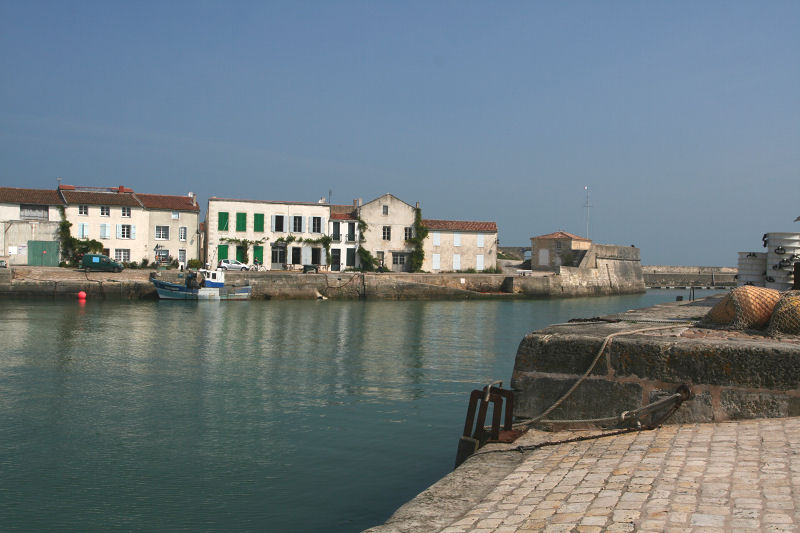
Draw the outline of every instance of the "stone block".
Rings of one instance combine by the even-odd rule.
[[[546,418],[553,419],[580,419],[615,416],[624,411],[641,407],[642,387],[635,383],[620,383],[598,379],[586,379],[571,396]],[[515,393],[515,416],[534,417],[542,413],[564,394],[575,382],[578,378],[556,378],[523,374],[515,372],[511,385]]]
[[[665,423],[672,424],[677,424],[701,422],[710,422],[714,421],[714,417],[711,393],[705,392],[695,393],[694,398],[688,401],[684,401],[677,411],[669,417]],[[649,399],[650,403],[657,401],[674,393],[674,390],[667,390],[657,389],[650,392]]]
[[[595,357],[597,352],[602,344],[602,339],[585,336],[567,335],[559,335],[555,337],[549,335],[529,334],[521,342],[516,355],[515,369],[520,371],[582,375],[587,369]],[[604,375],[608,373],[605,355],[598,363],[593,371],[593,375]]]
[[[720,392],[720,406],[731,420],[742,419],[785,417],[789,414],[789,404],[788,397],[784,395],[764,392],[747,392],[734,389],[727,389]]]

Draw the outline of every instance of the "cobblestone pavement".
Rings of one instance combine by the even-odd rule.
[[[796,531],[800,522],[800,417],[707,424],[668,425],[656,430],[626,434],[541,448],[534,451],[471,510],[441,531],[448,533],[551,531],[597,532],[601,531],[708,532]]]

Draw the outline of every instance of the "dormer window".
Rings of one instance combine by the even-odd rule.
[[[110,216],[110,207],[108,206],[101,206],[100,209],[100,215],[103,216],[107,217]]]
[[[78,214],[83,216],[87,216],[88,214],[88,205],[79,205],[78,208]]]
[[[129,207],[122,207],[121,216],[126,218],[130,218],[131,216],[131,208]]]

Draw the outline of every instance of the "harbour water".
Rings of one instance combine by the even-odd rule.
[[[359,531],[382,522],[398,507],[451,470],[470,391],[498,378],[509,381],[517,345],[527,332],[575,317],[590,317],[671,301],[688,291],[650,291],[644,295],[554,300],[447,302],[318,302],[312,301],[190,302],[4,301],[0,317],[0,531]]]

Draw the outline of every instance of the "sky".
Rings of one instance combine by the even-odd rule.
[[[0,187],[56,188],[59,176],[65,184],[102,187],[124,185],[142,193],[197,194],[204,208],[208,197],[314,202],[326,196],[339,205],[391,193],[410,204],[420,202],[424,218],[497,222],[501,246],[530,246],[530,237],[561,230],[587,237],[587,189],[589,194],[588,237],[599,243],[639,246],[643,264],[736,266],[738,251],[762,251],[763,232],[800,232],[800,119],[800,5],[798,1],[406,1],[74,1],[0,0]]]

